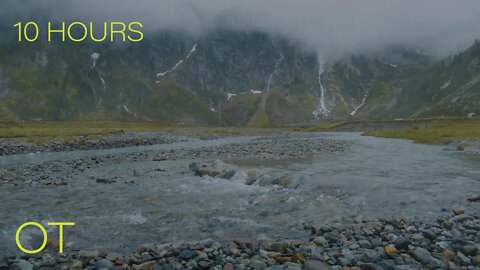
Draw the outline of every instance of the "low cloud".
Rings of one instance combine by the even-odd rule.
[[[120,0],[2,0],[0,15],[19,16],[25,19],[39,17],[54,20],[111,21],[109,20],[139,21],[143,23],[147,31],[155,31],[169,29],[185,31],[195,35],[200,35],[219,26],[236,30],[259,30],[288,37],[318,51],[326,58],[377,51],[393,45],[403,45],[424,50],[431,55],[443,56],[461,51],[473,43],[474,39],[480,37],[480,1],[474,0],[304,0]]]

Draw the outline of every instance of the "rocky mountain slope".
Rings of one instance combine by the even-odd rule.
[[[431,116],[465,116],[470,113],[480,113],[480,46],[478,42],[465,52],[441,61],[432,59],[420,52],[398,47],[389,49],[375,55],[350,57],[334,61],[319,52],[310,51],[285,38],[272,36],[261,32],[217,31],[196,38],[176,32],[165,32],[147,35],[145,40],[137,44],[49,43],[44,41],[30,44],[20,43],[8,38],[0,41],[0,120],[49,120],[62,121],[87,119],[153,121],[203,125],[261,126],[308,123],[330,119],[384,119]]]

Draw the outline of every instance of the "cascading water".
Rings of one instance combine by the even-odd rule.
[[[320,119],[322,117],[328,117],[330,113],[330,112],[326,107],[325,97],[326,95],[326,91],[322,83],[322,75],[324,74],[325,70],[325,64],[322,57],[319,54],[318,59],[318,80],[320,93],[319,94],[319,101],[317,105],[317,109],[312,113],[316,119]]]
[[[104,78],[102,77],[100,77],[100,78],[104,91],[106,90],[106,83]]]
[[[364,106],[367,101],[368,95],[368,93],[364,93],[366,94],[363,96],[362,102],[358,105],[357,106],[353,105],[353,110],[350,114],[351,116],[355,116],[356,113],[357,115],[358,110],[359,110]]]
[[[95,69],[96,67],[96,61],[99,59],[100,55],[99,53],[95,52],[93,53],[92,53],[91,57],[93,61],[92,65],[92,69]]]
[[[170,73],[174,71],[180,66],[188,59],[192,56],[193,53],[197,51],[197,44],[194,44],[194,45],[190,51],[184,59],[178,61],[173,67],[168,70],[164,72],[161,72],[157,74],[157,77],[163,77]],[[156,82],[159,83],[159,81]]]
[[[368,97],[368,91],[364,96],[361,103],[358,105],[357,106],[353,105],[353,109],[354,109],[350,114],[351,116],[355,116],[358,111],[366,104],[366,101]]]
[[[97,73],[100,78],[104,93],[106,90],[106,84],[105,80],[101,75],[99,71],[97,70],[96,65],[97,62],[100,57],[100,53],[94,52],[90,56],[93,62],[92,63],[91,71],[93,71]],[[96,107],[99,110],[102,105],[102,98],[98,96],[97,90],[95,88],[94,84],[91,82],[89,83],[93,93],[95,101]],[[87,80],[89,80],[89,77],[87,73]]]
[[[261,105],[263,109],[265,108],[267,99],[271,88],[271,84],[274,77],[278,72],[280,67],[281,62],[285,60],[285,57],[281,51],[279,51],[279,55],[280,57],[275,64],[273,72],[270,74],[268,78],[266,87],[265,92],[262,97],[262,101],[260,105]],[[276,46],[274,41],[272,39],[272,43],[274,47]]]
[[[137,115],[134,113],[130,111],[126,104],[124,104],[123,107],[125,111],[134,117],[137,118]]]
[[[274,70],[270,75],[268,79],[267,84],[266,90],[267,94],[269,93],[272,80],[274,76],[278,71],[280,64],[284,59],[284,58],[283,54],[280,54],[280,57],[278,61],[276,62]]]

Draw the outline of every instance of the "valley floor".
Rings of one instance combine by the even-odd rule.
[[[477,151],[456,151],[455,147],[415,144],[409,141],[362,136],[354,132],[290,132],[279,130],[197,129],[182,129],[155,131],[124,129],[81,142],[75,141],[29,145],[19,139],[3,139],[0,160],[0,196],[3,200],[0,216],[0,269],[50,269],[55,268],[85,269],[313,269],[396,269],[478,269],[480,262],[480,197],[480,157]],[[31,256],[14,256],[18,252],[12,236],[25,219],[42,222],[70,220],[77,224],[65,231],[66,254],[56,254],[57,245],[52,231],[47,252]],[[25,246],[36,247],[42,239],[35,231],[24,230],[22,240]]]

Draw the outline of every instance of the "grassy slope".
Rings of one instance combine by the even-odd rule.
[[[364,135],[391,138],[409,139],[419,143],[438,144],[447,144],[457,140],[480,140],[480,118],[473,118],[469,119],[465,118],[450,118],[448,119],[435,119],[431,127],[425,128],[415,127],[411,129],[395,130],[380,130],[365,132]]]
[[[87,137],[94,137],[106,135],[121,131],[173,131],[176,127],[162,123],[144,122],[41,122],[0,122],[0,138],[4,138],[21,137],[26,138],[28,142],[41,143],[46,142],[52,139],[59,139],[63,141],[67,141],[73,138],[82,136]]]

